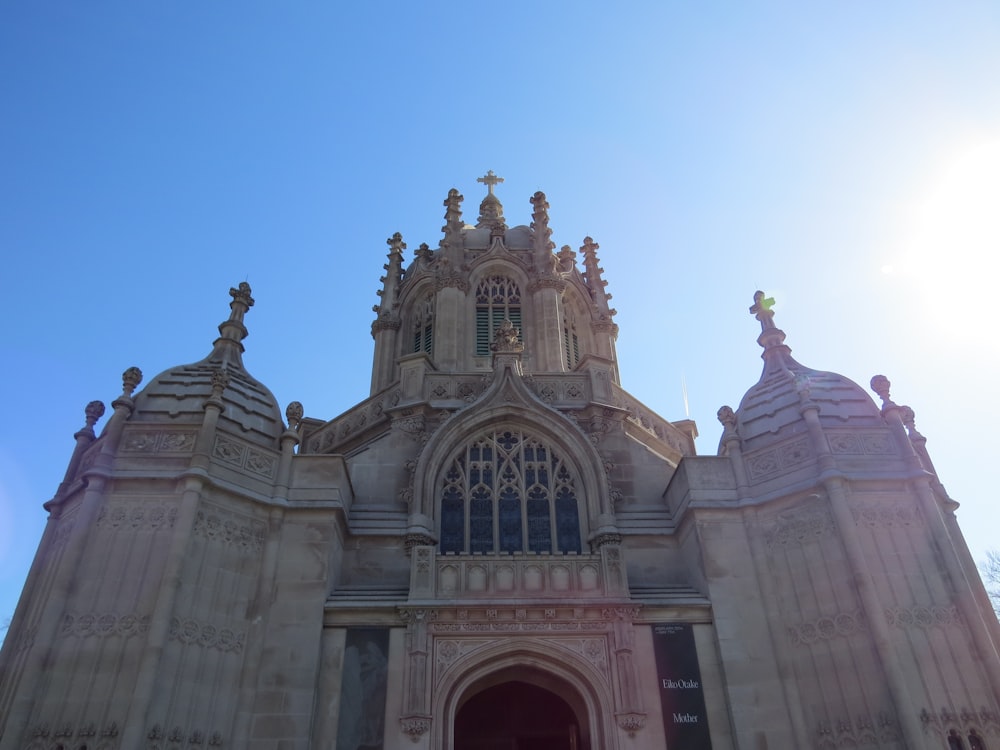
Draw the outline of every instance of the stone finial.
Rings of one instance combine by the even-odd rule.
[[[903,405],[905,406],[900,407],[901,415],[901,419],[909,434],[912,439],[922,439],[923,437],[916,428],[915,423],[915,412],[911,407]]]
[[[417,250],[415,252],[415,258],[419,261],[425,263],[430,263],[433,259],[433,253],[427,243],[421,243]]]
[[[381,303],[373,308],[375,312],[380,313],[380,317],[384,316],[390,311],[397,299],[402,276],[403,251],[407,247],[400,233],[396,231],[386,242],[390,249],[387,255],[388,262],[382,266],[388,272],[378,280],[383,284],[382,289],[377,290],[376,294],[381,298]]]
[[[523,352],[524,346],[518,339],[520,331],[514,327],[510,320],[506,319],[501,322],[496,331],[494,337],[494,341],[490,347],[491,351],[499,353],[518,353]]]
[[[549,219],[548,212],[549,204],[543,191],[536,191],[530,200],[534,210],[532,214],[532,222],[530,227],[534,234],[533,242],[536,255],[536,262],[542,267],[545,259],[550,257],[555,245],[551,240],[552,231],[549,227]]]
[[[137,386],[142,382],[143,374],[139,368],[134,366],[129,368],[122,374],[123,388],[123,396],[130,397]]]
[[[211,377],[212,391],[211,398],[216,399],[221,398],[223,392],[230,382],[230,376],[227,370],[223,368],[217,368],[212,370]]]
[[[290,429],[297,430],[304,416],[304,409],[302,404],[297,401],[293,401],[287,406],[285,414]]]
[[[758,290],[754,294],[754,304],[749,308],[749,312],[760,322],[762,331],[776,328],[773,320],[774,314],[771,309],[775,303],[774,297],[768,298],[763,291]]]
[[[605,270],[599,266],[599,259],[596,252],[601,246],[590,237],[586,236],[580,249],[583,256],[585,282],[601,315],[609,317],[615,315],[617,311],[609,307],[608,302],[613,296],[604,291],[608,283],[601,278]]]
[[[464,199],[457,189],[453,188],[449,190],[448,195],[443,204],[446,208],[445,218],[446,224],[442,229],[446,236],[454,235],[460,232],[463,227],[461,205]]]
[[[563,245],[558,254],[559,267],[561,272],[566,273],[572,271],[575,266],[576,260],[576,254],[569,245]]]
[[[883,408],[887,408],[895,405],[890,398],[890,390],[891,384],[888,378],[883,375],[876,375],[871,378],[870,386],[875,393],[879,396],[883,403]]]
[[[88,403],[85,409],[85,418],[87,427],[92,429],[96,423],[104,414],[106,409],[104,403],[98,400],[95,400]]]
[[[254,300],[251,295],[251,288],[248,282],[244,281],[239,283],[238,288],[231,288],[229,293],[233,297],[234,301],[242,304],[249,308],[254,305]]]

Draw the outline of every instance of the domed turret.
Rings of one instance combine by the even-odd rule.
[[[200,424],[204,418],[204,403],[213,394],[213,384],[224,383],[221,398],[225,406],[219,421],[223,428],[253,443],[275,449],[283,429],[280,409],[272,393],[245,369],[242,359],[244,348],[241,342],[249,333],[243,323],[244,315],[254,303],[249,283],[241,282],[238,287],[229,290],[232,297],[230,318],[219,325],[220,337],[214,341],[212,352],[205,358],[195,363],[169,368],[155,377],[135,398],[135,408],[131,422],[169,422],[173,424]]]
[[[738,432],[744,451],[754,450],[767,444],[779,442],[794,434],[807,432],[807,426],[802,417],[802,406],[809,402],[818,406],[820,423],[824,426],[882,426],[879,409],[865,391],[850,379],[836,373],[814,370],[799,363],[792,357],[790,348],[784,344],[785,333],[774,325],[773,298],[766,298],[763,292],[757,290],[750,312],[760,321],[762,331],[757,341],[763,348],[764,367],[759,381],[747,391],[735,413],[739,427]]]

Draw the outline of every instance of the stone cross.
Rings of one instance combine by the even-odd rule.
[[[489,195],[493,195],[494,191],[494,187],[496,184],[504,182],[504,178],[496,176],[493,170],[489,170],[485,176],[477,178],[477,182],[487,185]]]
[[[754,315],[761,324],[762,330],[767,330],[771,328],[775,328],[773,321],[774,313],[771,309],[775,303],[774,298],[766,297],[764,292],[758,290],[754,295],[754,305],[749,308],[750,313]]]

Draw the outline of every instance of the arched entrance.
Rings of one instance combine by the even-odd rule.
[[[572,706],[557,693],[535,684],[513,680],[491,686],[467,698],[459,708],[454,724],[454,750],[585,750],[581,737],[581,720]]]

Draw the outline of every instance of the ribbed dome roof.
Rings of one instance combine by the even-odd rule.
[[[241,342],[247,334],[242,318],[253,302],[248,284],[244,282],[229,292],[233,297],[230,318],[219,326],[220,336],[214,343],[212,351],[207,357],[195,363],[169,368],[155,377],[135,398],[135,409],[131,421],[149,421],[199,425],[204,420],[204,403],[212,394],[214,380],[221,377],[226,384],[221,395],[224,406],[219,422],[222,429],[239,435],[250,442],[269,448],[276,448],[283,426],[279,407],[272,393],[246,371],[242,361],[243,346]]]
[[[839,428],[847,426],[882,426],[880,411],[872,399],[858,384],[840,374],[810,369],[792,358],[790,348],[784,344],[785,333],[773,325],[773,314],[769,309],[773,301],[764,299],[763,292],[757,292],[751,312],[755,313],[762,326],[758,342],[763,348],[764,367],[760,380],[746,392],[736,412],[738,428],[744,451],[756,449],[807,430],[800,409],[805,402],[812,402],[818,406],[820,422],[824,427]]]

